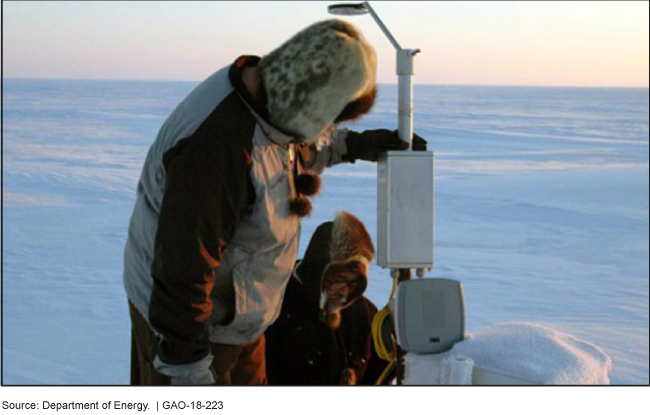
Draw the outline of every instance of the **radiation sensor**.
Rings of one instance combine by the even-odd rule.
[[[391,312],[398,345],[404,350],[417,353],[439,353],[449,350],[456,343],[464,339],[465,321],[464,295],[461,283],[455,280],[435,278],[423,278],[414,280],[410,280],[399,283],[395,297],[391,303]]]

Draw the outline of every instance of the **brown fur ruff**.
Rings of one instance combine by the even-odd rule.
[[[330,250],[331,262],[336,263],[348,262],[358,256],[365,257],[369,263],[374,257],[374,246],[370,237],[362,222],[355,216],[347,212],[339,212],[336,217],[333,226]]]
[[[341,113],[336,117],[335,123],[340,123],[348,121],[353,121],[358,119],[364,115],[370,112],[376,100],[377,90],[375,86],[370,92],[347,104]]]

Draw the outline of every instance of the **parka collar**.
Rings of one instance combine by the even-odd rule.
[[[256,67],[262,58],[251,55],[242,55],[229,67],[229,81],[237,93],[250,110],[257,120],[260,126],[269,140],[279,145],[286,145],[292,143],[301,143],[301,140],[293,136],[282,131],[270,123],[268,111],[266,108],[266,91],[261,90],[262,102],[257,100],[253,97],[245,86],[242,79],[242,73],[245,67]]]

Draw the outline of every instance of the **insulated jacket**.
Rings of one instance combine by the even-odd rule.
[[[181,375],[206,368],[210,361],[209,342],[229,344],[245,344],[259,336],[279,315],[285,288],[296,260],[300,230],[300,218],[289,211],[290,198],[295,194],[294,175],[304,170],[320,173],[323,168],[340,162],[345,152],[345,130],[335,131],[319,139],[320,146],[299,143],[270,124],[265,107],[252,98],[240,80],[244,67],[257,65],[259,57],[242,56],[232,65],[218,71],[197,86],[176,108],[164,123],[147,155],[137,189],[137,195],[124,254],[124,285],[129,300],[147,321],[160,339],[158,362],[173,368],[164,374]]]
[[[354,371],[358,384],[374,385],[388,363],[379,358],[374,350],[371,332],[372,319],[377,312],[376,306],[364,296],[360,298],[341,312],[341,326],[337,329],[331,329],[322,323],[319,318],[320,309],[309,284],[318,283],[320,275],[305,274],[298,278],[294,277],[289,281],[279,318],[266,330],[266,366],[269,385],[332,385],[343,384],[342,377],[344,370],[349,369]]]

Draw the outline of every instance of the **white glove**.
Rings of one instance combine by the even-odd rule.
[[[209,354],[201,360],[192,363],[176,365],[163,362],[157,354],[154,360],[154,368],[160,373],[169,377],[172,385],[210,385],[215,383],[217,377],[212,366],[213,355]]]
[[[171,385],[213,385],[216,381],[216,376],[211,367],[208,371],[204,371],[182,376],[175,376],[171,377]]]

